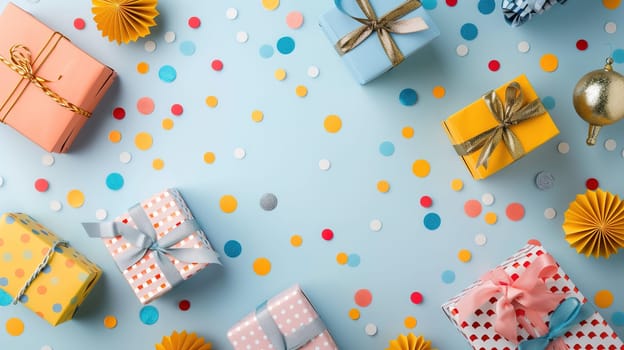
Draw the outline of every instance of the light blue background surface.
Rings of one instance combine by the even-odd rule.
[[[533,238],[540,239],[590,300],[601,289],[610,289],[616,297],[612,306],[600,311],[609,322],[613,313],[624,310],[621,273],[624,254],[605,260],[585,259],[566,244],[561,227],[564,211],[577,193],[583,193],[586,178],[595,176],[605,190],[624,194],[622,146],[610,153],[601,145],[609,137],[622,144],[623,123],[603,129],[597,147],[585,147],[586,126],[576,115],[571,104],[571,92],[580,75],[600,67],[612,50],[624,45],[621,33],[606,34],[604,24],[612,20],[624,29],[623,8],[610,12],[598,1],[570,1],[518,28],[507,27],[498,8],[490,15],[479,14],[476,1],[461,1],[453,8],[440,1],[430,13],[441,29],[441,36],[393,71],[364,87],[354,81],[317,25],[318,16],[332,6],[332,1],[283,0],[277,11],[264,11],[259,0],[161,1],[158,25],[150,38],[158,44],[154,53],[144,51],[144,40],[120,47],[101,38],[90,18],[90,1],[43,1],[36,3],[21,0],[16,2],[118,72],[119,78],[82,131],[69,154],[56,155],[53,167],[41,165],[45,152],[6,126],[0,129],[0,174],[5,180],[0,190],[0,210],[27,212],[74,245],[104,269],[104,277],[85,302],[75,320],[53,328],[22,306],[0,307],[0,325],[17,316],[27,325],[23,335],[13,338],[0,328],[0,349],[38,350],[46,344],[57,350],[150,349],[173,329],[194,331],[212,341],[217,349],[228,349],[226,330],[262,301],[295,283],[301,283],[342,349],[381,349],[400,333],[407,333],[402,320],[411,314],[419,321],[413,333],[426,335],[438,349],[469,349],[468,345],[438,307]],[[160,310],[160,320],[153,326],[142,325],[138,316],[141,307],[100,241],[87,238],[79,223],[95,220],[95,210],[106,209],[111,220],[135,203],[167,187],[179,188],[220,254],[226,241],[236,239],[244,247],[240,258],[223,257],[223,268],[210,267],[152,304]],[[485,92],[525,72],[540,96],[553,96],[557,105],[550,111],[562,134],[495,176],[480,182],[473,181],[450,145],[439,122]],[[489,210],[499,214],[499,223],[491,226],[463,214],[463,202],[489,192],[497,199]],[[297,41],[293,54],[261,58],[258,49],[265,44],[273,45],[286,34]],[[352,297],[359,288],[370,288],[374,300],[357,321],[349,320],[348,310],[356,306]],[[553,189],[541,192],[533,183],[538,171],[550,171],[557,180]],[[512,223],[503,213],[510,202],[521,202],[527,210],[524,220]],[[559,70],[548,74],[539,68],[539,58],[550,51],[559,57]],[[68,191],[75,188],[84,191],[87,203],[80,209],[71,208],[64,199]],[[261,255],[270,259],[274,267],[267,277],[256,276],[251,263]],[[154,135],[154,148],[140,152],[132,141],[139,130]],[[147,117],[136,112],[136,101],[146,95],[156,100],[156,111]],[[167,63],[177,68],[178,79],[169,85],[158,80],[158,68]],[[287,28],[284,17],[293,9],[305,15],[305,25],[297,31]],[[344,125],[338,134],[328,134],[322,125],[328,114],[339,114]],[[431,174],[422,180],[411,173],[412,162],[424,158],[431,163]],[[418,104],[408,107],[399,104],[399,91],[409,87],[419,92]],[[227,193],[238,198],[238,209],[230,215],[219,210],[219,199]],[[361,264],[354,268],[336,264],[337,252],[360,254]],[[458,31],[465,22],[476,23],[480,33],[474,41],[464,42]],[[105,179],[110,172],[122,173],[126,183],[120,191],[107,190]],[[259,207],[260,196],[269,192],[279,197],[278,208],[268,213]],[[428,212],[437,212],[443,220],[439,229],[429,232],[421,222]],[[194,56],[183,56],[178,46],[189,39],[198,46]],[[390,140],[397,150],[391,157],[381,156],[378,145]],[[35,192],[33,182],[42,176],[52,184],[46,193]],[[106,315],[115,315],[120,323],[114,330],[105,329],[102,322]],[[473,260],[464,264],[455,257],[461,248],[472,250]],[[171,117],[169,107],[176,102],[185,105],[182,117]],[[392,185],[389,194],[378,193],[376,183],[384,178]],[[124,138],[116,145],[107,140],[110,130],[120,130]],[[408,299],[413,290],[422,292],[425,302],[416,306]],[[200,16],[203,25],[195,31],[187,26],[189,16]],[[445,269],[455,271],[456,281],[444,284],[440,276]],[[461,192],[451,191],[449,182],[458,177],[466,184]],[[249,116],[254,108],[264,111],[264,121],[255,124]],[[324,227],[333,229],[336,237],[327,243],[319,236]],[[476,233],[486,233],[489,242],[481,248],[473,243]],[[443,99],[435,99],[430,92],[439,84],[448,91]],[[454,51],[462,42],[470,48],[469,56],[459,58]],[[216,73],[209,66],[214,57],[223,60],[225,69]],[[135,65],[142,60],[150,64],[149,74],[137,74]],[[111,114],[117,105],[126,109],[126,119],[118,121]],[[433,208],[421,208],[419,198],[425,194],[433,197]],[[293,233],[303,236],[303,245],[296,249],[288,243]],[[208,108],[203,100],[211,94],[220,98],[217,108]],[[410,140],[400,136],[403,126],[413,126],[416,135]],[[293,91],[301,83],[309,88],[308,97],[298,98]],[[224,15],[229,6],[239,9],[239,17],[231,22]],[[86,29],[78,32],[71,23],[79,16],[87,21]],[[237,31],[248,31],[250,40],[243,45],[235,41]],[[531,50],[523,55],[515,48],[522,39],[530,42]],[[160,127],[164,117],[174,118],[175,127],[168,132]],[[272,77],[277,67],[287,70],[288,78],[281,82]],[[380,331],[373,337],[366,336],[364,326],[374,322]],[[570,143],[571,152],[562,156],[555,147],[562,141]],[[368,225],[374,218],[384,222],[381,232],[372,232]],[[305,75],[310,64],[321,68],[317,80]],[[553,221],[545,219],[542,212],[551,206],[559,213]],[[590,42],[588,51],[577,51],[574,43],[582,38]],[[503,67],[497,72],[488,71],[488,60],[498,59]],[[204,164],[203,154],[209,150],[216,154],[215,164]],[[191,310],[182,313],[177,306],[181,299],[191,300]],[[132,153],[132,162],[123,165],[118,159],[123,150]],[[150,164],[158,157],[165,161],[165,169],[156,172]],[[168,45],[162,37],[167,30],[176,32],[176,41]],[[326,173],[317,166],[320,159],[330,159],[332,166]],[[243,161],[232,157],[237,146],[248,151]],[[48,208],[52,199],[64,202],[59,213]],[[624,327],[614,327],[623,336]]]

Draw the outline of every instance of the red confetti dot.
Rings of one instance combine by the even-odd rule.
[[[420,203],[424,208],[428,208],[432,206],[432,198],[428,196],[425,195],[420,198]]]
[[[73,23],[74,27],[78,30],[82,30],[85,28],[86,24],[86,22],[81,18],[76,18]]]
[[[586,188],[590,190],[595,190],[599,187],[599,183],[597,179],[593,178],[590,178],[586,180]]]
[[[181,300],[179,303],[179,309],[183,311],[185,311],[189,310],[191,305],[189,300]]]
[[[588,42],[586,40],[582,39],[581,39],[576,42],[576,46],[578,50],[583,51],[587,49],[588,47]]]
[[[367,289],[360,289],[355,293],[354,298],[356,304],[361,307],[365,307],[369,306],[372,302],[373,297],[371,292]]]
[[[416,291],[411,294],[410,297],[411,302],[415,304],[421,304],[423,300],[423,295],[419,292]]]
[[[446,3],[449,7],[453,7],[457,5],[457,0],[446,0]]]
[[[508,218],[512,221],[517,221],[521,220],[524,216],[525,214],[525,210],[522,204],[518,203],[512,203],[507,206],[506,210],[506,214]]]
[[[118,120],[120,120],[124,118],[126,114],[125,110],[121,107],[118,107],[113,110],[113,117]]]
[[[489,69],[494,72],[498,71],[500,68],[500,62],[496,60],[491,60],[490,62],[489,60],[488,67]]]
[[[327,241],[332,240],[334,236],[334,234],[332,230],[330,229],[324,229],[322,232],[322,238]]]
[[[40,178],[36,180],[34,184],[35,189],[39,192],[44,192],[48,190],[49,188],[49,183],[46,179]]]
[[[224,66],[222,61],[218,59],[216,59],[212,61],[211,64],[212,69],[216,71],[220,71],[222,70]]]
[[[189,18],[188,23],[189,27],[190,27],[194,29],[199,28],[201,24],[201,20],[198,17],[194,16]]]
[[[180,116],[183,112],[183,106],[180,104],[173,104],[171,107],[171,113],[176,116]]]

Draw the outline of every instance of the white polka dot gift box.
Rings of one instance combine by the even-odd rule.
[[[479,280],[442,305],[443,311],[471,345],[473,349],[486,350],[506,350],[518,349],[523,350],[564,349],[599,349],[620,350],[624,349],[624,344],[609,325],[587,300],[549,253],[540,245],[528,244],[493,270],[489,271]]]
[[[0,266],[0,306],[21,303],[54,326],[72,319],[78,308],[96,284],[103,271],[68,244],[30,216],[20,213],[5,213],[0,219],[0,255],[2,259]]]
[[[136,205],[112,222],[82,223],[88,235],[97,238],[101,238],[127,281],[141,303],[146,304],[160,297],[179,284],[210,264],[220,264],[217,253],[213,249],[179,192],[175,189],[167,189]]]
[[[259,305],[256,310],[248,315],[230,329],[227,335],[235,350],[298,350],[334,350],[338,348],[322,320],[298,284],[289,288],[272,298]]]

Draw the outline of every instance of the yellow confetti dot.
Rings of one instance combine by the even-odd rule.
[[[136,68],[138,73],[143,74],[144,74],[148,73],[149,69],[149,64],[145,62],[139,62]]]
[[[462,190],[464,186],[464,184],[462,180],[460,179],[453,179],[451,182],[451,188],[452,190],[457,192]]]
[[[408,126],[407,126],[402,129],[402,135],[404,138],[409,139],[413,137],[414,135],[414,130],[412,127]]]
[[[349,315],[350,319],[354,320],[358,320],[360,317],[360,311],[357,309],[353,308],[349,310]]]
[[[485,214],[484,219],[487,224],[492,225],[496,223],[498,218],[496,213],[491,212],[489,212]]]
[[[144,132],[140,132],[136,134],[135,139],[135,146],[140,150],[146,151],[147,150],[151,148],[153,143],[153,139],[150,133]]]
[[[71,190],[67,193],[67,198],[66,198],[68,203],[71,207],[76,208],[82,207],[85,201],[85,197],[82,191],[75,189]]]
[[[553,54],[548,53],[543,55],[540,60],[540,65],[543,70],[547,72],[552,72],[558,69],[558,61],[557,57]]]
[[[205,162],[208,164],[211,164],[215,162],[216,158],[215,154],[212,152],[206,152],[203,157]]]
[[[442,86],[435,86],[432,91],[432,93],[434,97],[439,99],[444,97],[446,92],[444,87]]]
[[[217,97],[213,96],[207,96],[205,102],[209,107],[213,108],[217,106],[218,105],[218,101]]]
[[[377,182],[377,187],[378,191],[382,193],[386,193],[389,192],[390,188],[390,185],[388,181],[384,180],[381,180]]]
[[[406,328],[411,329],[415,328],[417,324],[417,319],[412,316],[407,316],[404,321],[404,324]]]
[[[280,1],[278,0],[262,0],[262,5],[265,9],[270,11],[274,10],[278,8],[280,4]]]
[[[297,96],[302,97],[303,97],[307,96],[308,92],[308,91],[307,87],[303,86],[304,85],[300,85],[296,87],[295,91]]]
[[[303,241],[302,237],[299,235],[292,235],[290,239],[290,242],[293,247],[299,247],[302,245]]]
[[[6,321],[6,325],[5,323],[7,333],[12,336],[18,336],[22,334],[24,330],[24,324],[22,320],[18,318],[11,318]]]
[[[165,165],[163,160],[159,158],[157,158],[152,161],[152,167],[156,170],[161,170],[164,168],[164,164]]]
[[[472,257],[472,255],[470,251],[466,249],[461,249],[458,253],[458,259],[462,262],[466,263],[470,261]]]
[[[325,118],[324,123],[324,127],[327,132],[332,133],[336,133],[340,130],[342,126],[342,122],[339,116],[335,115],[329,115]]]
[[[255,273],[261,276],[264,276],[268,274],[271,270],[271,263],[267,258],[261,257],[255,260],[253,264],[253,269]]]
[[[282,81],[286,79],[287,74],[285,70],[281,68],[280,68],[276,70],[274,74],[275,79],[279,81]]]
[[[103,322],[105,327],[109,329],[115,328],[117,326],[117,322],[118,322],[115,316],[109,315],[108,315],[104,318]]]
[[[251,119],[255,122],[259,123],[259,122],[263,121],[264,115],[262,111],[258,110],[254,110],[251,114]]]
[[[621,0],[602,0],[603,6],[608,9],[611,10],[613,10],[619,7],[621,3]]]
[[[427,160],[419,159],[421,160],[416,160],[413,164],[412,169],[413,173],[418,177],[424,178],[425,177],[429,175],[431,169],[430,166],[429,162]]]
[[[597,307],[602,308],[607,308],[611,306],[614,300],[614,297],[611,291],[607,290],[600,290],[595,294],[594,298],[594,302]]]
[[[343,265],[347,264],[348,260],[348,256],[346,253],[342,252],[341,252],[337,254],[336,259],[337,263],[341,265]]]
[[[108,136],[110,142],[115,143],[116,143],[120,142],[122,137],[121,132],[120,132],[117,130],[111,130]]]
[[[170,118],[164,118],[162,121],[162,128],[166,130],[171,130],[174,126],[174,121]]]
[[[233,213],[237,208],[237,201],[235,197],[231,195],[225,195],[221,197],[220,202],[220,207],[223,212],[228,213]]]

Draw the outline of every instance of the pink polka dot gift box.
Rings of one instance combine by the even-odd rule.
[[[245,350],[249,349],[260,350],[270,349],[279,350],[334,350],[338,348],[324,323],[298,284],[285,290],[279,294],[258,306],[255,311],[249,314],[230,329],[227,335],[235,350]]]
[[[522,350],[553,349],[601,349],[620,350],[624,349],[624,344],[610,326],[581,293],[570,278],[547,251],[540,245],[528,244],[497,267],[487,273],[479,280],[442,305],[443,311],[471,345],[473,349],[491,350],[518,349]]]
[[[209,265],[220,264],[218,257],[178,190],[174,189],[167,189],[130,208],[128,212],[118,217],[112,222],[82,223],[89,237],[101,238],[121,271],[124,277],[141,303],[146,304],[162,296],[174,287]]]
[[[96,284],[103,272],[93,263],[56,235],[27,214],[17,213],[5,213],[0,219],[0,255],[2,259],[0,266],[0,305],[4,306],[20,303],[54,326],[71,319],[79,307]]]

